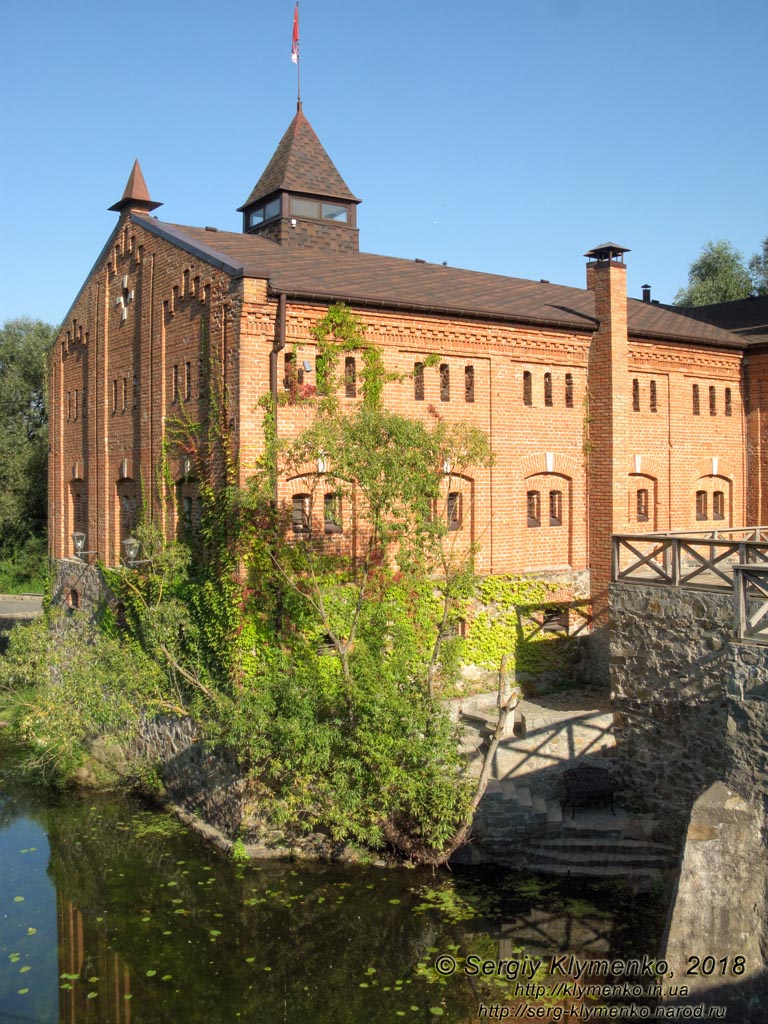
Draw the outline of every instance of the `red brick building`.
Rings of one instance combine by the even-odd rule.
[[[471,421],[489,434],[496,465],[449,479],[451,514],[464,539],[479,543],[478,573],[555,573],[586,591],[590,570],[594,597],[609,579],[611,533],[744,525],[767,518],[763,418],[768,410],[768,361],[758,334],[737,333],[710,310],[709,322],[626,295],[624,248],[608,243],[587,252],[585,290],[359,252],[355,197],[334,167],[300,108],[244,206],[242,234],[159,221],[137,163],[117,204],[118,222],[67,316],[52,356],[50,388],[50,545],[55,560],[75,555],[74,533],[89,556],[114,565],[143,505],[171,536],[196,513],[195,486],[183,457],[171,461],[178,502],[168,502],[158,472],[167,424],[183,410],[194,419],[206,417],[210,384],[205,375],[205,346],[217,354],[228,392],[227,414],[236,442],[240,477],[245,481],[262,449],[260,396],[283,388],[291,373],[312,382],[316,355],[310,329],[333,302],[346,302],[368,326],[368,336],[382,348],[387,369],[411,375],[385,386],[390,407],[417,418],[434,414]],[[279,482],[280,494],[304,525],[322,530],[329,523],[321,489],[304,477]],[[302,406],[280,405],[278,434],[289,437],[307,423],[310,412]],[[359,367],[347,360],[341,400],[354,407]],[[439,366],[423,365],[431,353],[439,354]]]

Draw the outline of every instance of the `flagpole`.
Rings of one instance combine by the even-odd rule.
[[[301,109],[301,93],[300,70],[299,20],[299,2],[296,0],[294,15],[292,41],[291,57],[293,62],[297,65],[297,111]]]

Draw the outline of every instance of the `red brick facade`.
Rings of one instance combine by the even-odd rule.
[[[620,253],[595,250],[587,268],[587,291],[430,267],[353,253],[341,257],[292,246],[291,263],[272,240],[162,224],[126,200],[116,229],[69,313],[51,357],[50,546],[54,559],[74,555],[72,532],[83,532],[90,558],[116,564],[142,506],[173,537],[181,515],[195,519],[195,494],[182,456],[169,463],[179,502],[170,501],[159,467],[168,420],[206,417],[211,384],[203,379],[207,345],[224,375],[241,482],[246,480],[263,448],[261,397],[270,390],[270,353],[283,340],[277,314],[281,293],[285,296],[284,343],[277,355],[277,386],[283,390],[286,354],[311,366],[307,381],[314,381],[315,351],[310,331],[334,299],[346,301],[368,326],[367,336],[382,348],[387,370],[411,375],[385,386],[387,406],[410,416],[469,420],[488,433],[496,464],[446,480],[461,543],[478,543],[477,570],[483,574],[590,570],[596,600],[609,581],[611,532],[729,527],[766,519],[764,413],[768,405],[768,358],[746,353],[737,337],[626,297],[625,270]],[[282,499],[311,493],[313,526],[322,530],[327,506],[321,479],[281,480]],[[277,415],[280,436],[292,436],[309,422],[309,408],[282,404]],[[420,280],[447,298],[417,300]],[[413,376],[414,367],[436,352],[441,363]],[[346,286],[311,285],[337,271]],[[351,408],[356,402],[341,384],[340,399]],[[476,281],[479,297],[473,309],[467,302]],[[388,299],[382,290],[398,274]],[[403,300],[412,280],[415,299]]]

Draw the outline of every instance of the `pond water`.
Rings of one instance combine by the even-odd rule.
[[[565,883],[541,876],[473,869],[447,873],[265,862],[239,868],[168,815],[118,795],[24,793],[2,783],[0,773],[0,1021],[151,1024],[300,1021],[304,1024],[392,1024],[402,1021],[462,1024],[483,1017],[505,1018],[502,1010],[525,1004],[541,1014],[527,1019],[563,1020],[565,1002],[515,987],[531,985],[531,965],[546,960],[534,983],[544,980],[552,955],[623,958],[657,952],[661,935],[662,903],[647,896],[635,897],[615,884]],[[526,973],[513,981],[509,966],[487,977],[478,972],[482,962],[517,962]],[[440,975],[451,963],[458,965],[451,976]]]

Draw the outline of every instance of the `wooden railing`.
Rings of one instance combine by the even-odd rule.
[[[622,583],[670,586],[713,591],[730,591],[734,597],[734,635],[740,639],[768,643],[768,527],[761,526],[727,530],[690,531],[685,533],[623,534],[613,536],[613,581]]]

